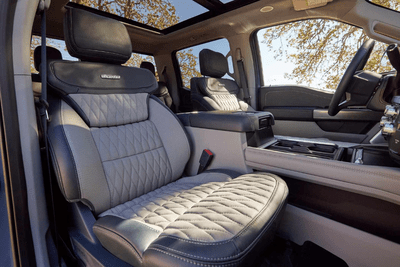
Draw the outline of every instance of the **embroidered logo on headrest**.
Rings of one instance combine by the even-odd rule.
[[[101,74],[101,78],[104,79],[109,79],[116,80],[121,78],[120,75],[115,75],[105,74]]]

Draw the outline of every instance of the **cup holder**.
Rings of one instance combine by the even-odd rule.
[[[278,139],[275,143],[268,147],[268,149],[288,152],[293,153],[303,154],[311,156],[320,158],[333,159],[337,158],[337,153],[339,150],[338,146],[334,144],[325,144],[310,142],[295,141],[291,140]]]

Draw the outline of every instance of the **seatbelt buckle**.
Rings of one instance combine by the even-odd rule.
[[[199,168],[197,174],[199,174],[203,172],[210,164],[214,156],[214,154],[208,149],[204,149],[201,155],[199,162],[200,163]]]
[[[48,113],[49,103],[45,100],[41,98],[40,98],[38,102],[37,102],[41,107],[40,106],[41,112],[40,116],[46,116],[47,123],[48,122],[50,122],[49,114]]]

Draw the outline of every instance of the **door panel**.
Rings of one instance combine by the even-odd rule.
[[[260,88],[259,93],[259,106],[262,110],[267,107],[312,107],[327,108],[329,105],[332,96],[333,95],[322,91],[318,91],[307,87],[301,86],[295,86],[290,85],[286,86],[272,86],[264,87]]]
[[[333,117],[328,115],[327,110],[332,94],[300,86],[272,86],[259,89],[259,106],[262,110],[271,112],[275,116],[276,124],[273,128],[275,135],[283,135],[310,138],[325,138],[336,141],[342,141],[358,143],[365,142],[379,130],[376,126],[382,116],[382,112],[378,112],[365,109],[347,109],[343,110]]]

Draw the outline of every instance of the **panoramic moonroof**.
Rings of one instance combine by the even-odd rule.
[[[148,0],[146,1],[136,0],[69,0],[72,2],[103,11],[150,26],[160,30],[162,30],[189,19],[209,11],[210,10],[193,1],[187,0]],[[234,1],[232,0],[225,1],[227,0],[219,2],[222,4]]]
[[[400,1],[398,0],[366,0],[374,4],[388,8],[393,10],[400,11]]]

